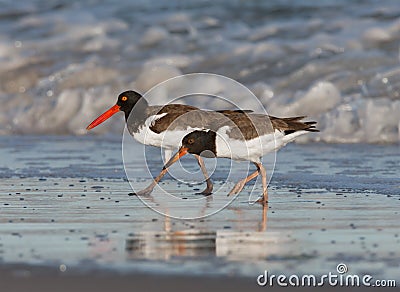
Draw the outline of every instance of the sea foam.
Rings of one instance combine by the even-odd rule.
[[[256,2],[248,3],[224,1],[209,5],[171,1],[167,3],[156,3],[121,1],[116,5],[113,1],[75,3],[59,0],[59,6],[34,0],[24,4],[5,0],[0,21],[0,102],[0,134],[86,134],[85,128],[90,121],[113,104],[120,92],[131,88],[144,93],[161,82],[183,74],[200,72],[220,74],[241,82],[251,90],[270,115],[281,116],[307,115],[309,119],[316,120],[321,133],[302,136],[299,142],[320,141],[331,143],[398,143],[400,118],[400,74],[399,57],[400,23],[397,16],[400,12],[400,8],[396,0],[383,3],[338,3],[329,1],[307,5],[299,2],[286,5],[279,1]],[[212,78],[201,80],[195,84],[174,85],[176,92],[200,92],[205,89],[210,93],[232,99],[239,108],[254,109],[253,104],[234,89],[226,89],[224,83]],[[219,109],[232,106],[219,99],[199,98],[190,100],[190,104],[209,109]],[[122,119],[115,118],[94,129],[93,133],[118,132],[122,127]],[[157,91],[158,97],[152,102],[163,103],[173,100],[173,87]]]

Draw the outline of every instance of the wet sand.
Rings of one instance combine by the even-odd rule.
[[[265,270],[278,274],[324,274],[335,271],[338,263],[345,263],[352,274],[370,274],[376,279],[399,279],[400,260],[399,243],[400,178],[398,167],[400,159],[398,146],[366,145],[290,145],[279,152],[274,175],[270,184],[269,208],[248,204],[250,186],[225,208],[213,215],[194,220],[181,220],[165,217],[145,206],[139,198],[127,195],[132,191],[125,177],[121,156],[121,139],[113,136],[99,137],[1,137],[0,141],[3,163],[1,175],[0,230],[0,254],[3,283],[22,286],[25,281],[58,285],[56,280],[72,283],[78,278],[90,286],[92,280],[97,283],[114,283],[120,287],[140,282],[148,288],[156,277],[162,276],[166,286],[193,283],[217,286],[228,278],[233,287],[256,287],[256,277]],[[200,214],[226,202],[226,193],[233,184],[224,185],[224,167],[217,168],[213,176],[218,193],[195,201],[199,196],[195,193],[204,186],[178,184],[168,176],[162,183],[163,187],[196,203]],[[170,204],[157,188],[152,195],[159,207],[168,206],[169,212],[174,213],[174,208],[191,213],[184,204]],[[137,180],[130,182],[140,188],[150,183],[138,173]],[[106,284],[98,287],[97,291],[107,291]],[[156,158],[151,168],[160,169]],[[258,182],[254,190],[261,189]]]

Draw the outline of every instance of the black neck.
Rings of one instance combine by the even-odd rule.
[[[143,98],[140,98],[137,103],[129,110],[124,111],[125,115],[125,119],[127,124],[128,129],[131,134],[134,133],[138,132],[139,129],[144,123],[147,118],[147,111],[148,105],[147,101]]]

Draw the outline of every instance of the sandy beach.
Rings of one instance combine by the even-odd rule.
[[[162,275],[166,281],[188,277],[211,279],[232,279],[247,287],[255,284],[256,277],[266,270],[274,273],[307,274],[312,273],[319,275],[335,271],[338,264],[345,263],[351,273],[372,275],[376,279],[398,279],[400,257],[398,246],[400,242],[398,214],[400,205],[398,167],[400,160],[397,146],[349,145],[291,145],[278,153],[276,168],[270,184],[270,202],[267,209],[249,204],[246,189],[233,202],[216,214],[195,220],[182,220],[165,217],[144,205],[140,198],[128,195],[132,191],[124,173],[121,155],[121,138],[117,136],[57,137],[25,137],[0,137],[1,156],[6,158],[1,181],[2,194],[0,236],[1,268],[7,271],[6,282],[21,284],[18,278],[31,279],[61,277],[82,277],[100,282],[112,275],[130,282],[132,277],[143,280]],[[222,167],[214,173],[216,185],[222,187],[218,193],[197,202],[199,212],[205,212],[226,198],[222,194],[231,187],[217,178],[225,172]],[[195,192],[202,186],[179,185],[179,191],[189,199],[198,197]],[[173,191],[178,186],[172,178],[167,177],[162,182],[163,187]],[[183,206],[179,204],[168,205],[169,213]],[[144,186],[150,181],[137,177],[138,186]],[[153,198],[166,198],[156,188]],[[137,151],[141,151],[142,145],[137,144]],[[369,160],[363,159],[368,152]]]

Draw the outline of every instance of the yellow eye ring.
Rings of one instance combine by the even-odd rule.
[[[120,99],[123,101],[127,101],[128,98],[125,96],[124,96]]]

